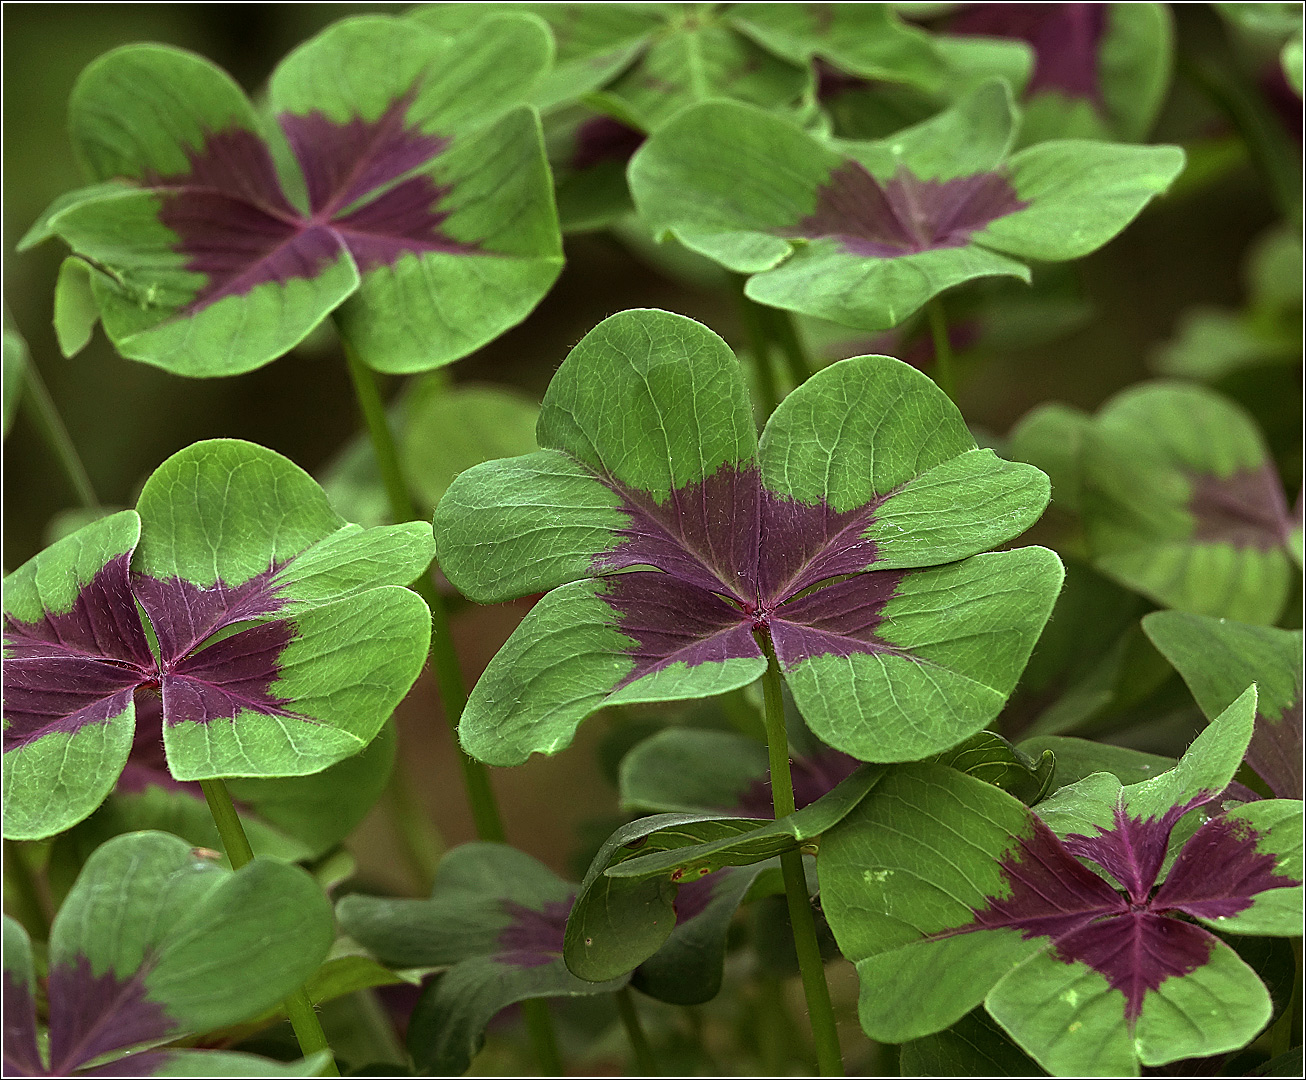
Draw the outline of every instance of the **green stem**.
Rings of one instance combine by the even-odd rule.
[[[844,1074],[834,1015],[819,948],[801,852],[793,850],[781,854],[781,865],[795,946],[811,1024],[819,1074],[823,1076],[840,1076]],[[783,704],[781,674],[769,633],[763,629],[757,636],[769,663],[763,678],[765,714],[774,813],[776,820],[794,813],[795,807]]]
[[[1273,1059],[1287,1053],[1292,1048],[1294,1023],[1300,1011],[1300,1000],[1302,981],[1302,956],[1300,939],[1292,942],[1294,957],[1295,974],[1289,1001],[1287,1006],[1270,1031],[1270,1043],[1269,1056]]]
[[[339,1071],[326,1036],[306,989],[301,987],[286,998],[283,1004],[302,1053],[305,1057],[324,1050],[329,1056],[327,1062],[320,1075],[329,1076],[340,1076]]]
[[[238,870],[253,859],[253,852],[236,810],[224,783],[221,779],[200,780],[201,787],[233,871]],[[284,1006],[302,1052],[306,1057],[319,1051],[325,1051],[330,1055],[330,1047],[312,1004],[304,987],[287,996]],[[333,1057],[329,1061],[323,1075],[340,1076]]]
[[[650,1046],[639,1018],[633,995],[629,987],[624,987],[615,995],[619,1015],[633,1052],[638,1075],[647,1076],[655,1076],[660,1075]]]
[[[1261,95],[1250,91],[1244,81],[1230,75],[1208,59],[1189,60],[1181,54],[1176,61],[1177,71],[1195,85],[1226,115],[1242,140],[1284,215],[1300,227],[1302,216],[1300,154],[1292,145],[1277,119],[1266,106]]]
[[[757,1035],[763,1075],[776,1076],[787,1075],[791,1056],[788,1052],[788,1038],[792,1029],[792,1022],[785,1005],[782,981],[774,975],[764,973],[758,977],[758,1030]]]
[[[3,857],[4,878],[7,889],[12,888],[16,916],[32,938],[41,941],[49,940],[50,920],[46,905],[21,843],[6,838],[3,842]]]
[[[765,326],[764,309],[745,295],[744,288],[747,279],[741,276],[736,279],[736,296],[739,306],[740,316],[747,336],[749,349],[753,362],[759,409],[763,423],[769,417],[779,403],[780,395],[771,358],[771,346]]]
[[[563,1066],[547,1001],[541,998],[523,1000],[521,1004],[522,1012],[539,1068],[539,1075],[558,1076],[563,1075]]]
[[[681,1013],[687,1024],[691,1041],[703,1064],[703,1074],[709,1076],[726,1076],[726,1069],[718,1062],[705,1037],[705,1026],[699,1006],[681,1006]]]
[[[454,645],[445,605],[429,574],[425,574],[412,586],[430,608],[433,624],[430,657],[439,692],[461,767],[478,838],[483,841],[506,843],[506,834],[486,767],[464,751],[458,738],[458,726],[468,697]],[[394,440],[374,375],[349,347],[344,349],[356,394],[396,522],[415,520],[417,514],[406,482],[403,477]],[[542,1075],[560,1075],[563,1068],[550,1013],[544,1000],[527,1000],[521,1006]],[[420,849],[410,853],[415,859],[422,857]]]
[[[932,335],[935,357],[935,383],[956,403],[956,393],[953,358],[942,301],[939,297],[935,297],[927,303],[927,314]]]
[[[34,362],[28,357],[24,366],[24,390],[22,402],[30,417],[57,458],[65,476],[83,507],[90,510],[100,510],[100,504],[75,445]]]
[[[457,731],[467,696],[443,600],[428,574],[423,574],[412,587],[427,602],[433,621],[430,657],[446,719],[450,727],[461,766],[478,837],[484,841],[507,842],[501,817],[485,766],[465,753],[458,740]],[[347,346],[345,352],[353,385],[396,522],[412,521],[418,516],[399,464],[398,454],[373,373]]]
[[[249,842],[224,782],[220,779],[201,780],[200,784],[232,869],[237,870],[252,861],[254,856]]]
[[[798,336],[792,313],[786,310],[777,308],[765,308],[767,325],[772,329],[772,338],[778,345],[785,358],[789,370],[790,380],[795,388],[803,384],[812,374],[811,367],[806,351]]]
[[[400,755],[395,760],[386,791],[389,803],[393,827],[400,837],[401,843],[419,892],[423,897],[430,894],[439,860],[446,846],[441,835],[421,806],[415,794],[403,759]]]

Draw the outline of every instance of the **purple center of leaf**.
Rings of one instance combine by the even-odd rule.
[[[1192,491],[1187,508],[1195,519],[1194,539],[1207,542],[1232,544],[1235,548],[1268,551],[1282,546],[1289,534],[1291,522],[1286,500],[1275,469],[1268,463],[1259,468],[1240,470],[1225,478],[1207,474],[1195,474],[1191,477]]]
[[[150,787],[157,787],[166,791],[186,793],[198,799],[203,799],[202,789],[197,782],[183,782],[173,779],[168,769],[162,736],[163,714],[162,700],[157,691],[144,688],[136,690],[135,699],[136,717],[132,748],[115,787],[115,793],[142,793]]]
[[[574,894],[564,900],[547,902],[540,911],[509,900],[499,900],[502,911],[512,919],[498,935],[494,959],[502,963],[521,968],[538,967],[552,962],[560,957],[563,951],[566,923],[575,899]]]
[[[31,986],[18,978],[16,971],[6,967],[3,972],[2,992],[3,996],[3,1072],[5,1076],[35,1076],[47,1074],[38,1051],[35,1006]]]
[[[1124,993],[1127,1019],[1132,1023],[1140,1014],[1146,992],[1157,990],[1166,979],[1185,975],[1205,964],[1217,939],[1204,929],[1178,916],[1213,918],[1233,916],[1249,907],[1259,892],[1301,883],[1275,873],[1276,856],[1255,850],[1260,836],[1239,820],[1220,815],[1204,823],[1182,848],[1163,884],[1156,886],[1174,824],[1193,807],[1211,800],[1207,795],[1168,810],[1160,819],[1130,818],[1117,806],[1112,829],[1095,826],[1098,836],[1069,835],[1064,843],[1036,817],[1032,835],[1021,839],[1000,865],[1011,894],[975,912],[975,922],[950,933],[999,928],[1021,929],[1024,938],[1050,936],[1057,957],[1067,963],[1082,962],[1102,974],[1111,987]],[[1083,865],[1080,858],[1096,863],[1121,885],[1123,893]]]
[[[1246,754],[1247,761],[1278,798],[1303,799],[1303,720],[1301,691],[1299,687],[1297,694],[1277,719],[1271,719],[1261,712],[1257,713],[1253,735]]]
[[[1057,90],[1070,97],[1085,98],[1100,106],[1102,98],[1098,57],[1101,41],[1106,31],[1107,5],[1098,3],[986,3],[971,5],[953,20],[949,27],[953,33],[1015,38],[1028,42],[1035,51],[1035,66],[1028,85],[1028,91]]]
[[[1027,207],[1001,172],[985,172],[944,181],[919,179],[903,167],[884,183],[857,162],[849,160],[836,168],[818,191],[815,210],[794,227],[780,231],[781,235],[810,239],[834,239],[845,253],[866,257],[890,258],[967,245],[972,235],[995,220]]]
[[[645,133],[607,116],[597,116],[586,121],[576,130],[575,145],[570,163],[572,169],[578,171],[590,168],[605,162],[626,163],[646,140]]]
[[[283,619],[240,625],[278,612],[286,602],[274,594],[274,567],[239,586],[229,587],[220,581],[205,589],[177,578],[161,580],[129,572],[127,554],[113,558],[78,592],[70,611],[27,623],[5,616],[5,725],[3,743],[6,754],[53,732],[74,734],[88,725],[106,722],[124,712],[138,689],[156,689],[162,692],[164,714],[167,724],[233,719],[244,709],[285,717],[296,715],[284,708],[289,700],[274,696],[269,689],[279,675],[279,657],[296,633],[293,622]],[[149,618],[160,646],[158,659],[151,652],[137,609],[138,602]],[[207,644],[221,630],[231,634]]]
[[[827,102],[848,92],[871,89],[876,85],[874,81],[844,72],[817,56],[814,61],[816,80],[816,92],[818,100]]]
[[[402,255],[435,252],[466,253],[478,250],[476,245],[452,240],[441,228],[450,211],[438,209],[451,190],[420,170],[447,148],[449,138],[425,134],[405,125],[411,95],[398,99],[376,120],[337,122],[316,111],[304,116],[283,112],[278,120],[304,175],[311,209],[307,217],[293,207],[280,185],[268,146],[253,132],[239,128],[209,134],[202,147],[188,151],[189,166],[184,174],[144,178],[163,197],[159,220],[177,235],[175,250],[186,256],[185,268],[207,279],[183,311],[194,312],[228,296],[244,295],[260,284],[315,277],[348,250],[361,272],[394,264]]]
[[[64,1076],[102,1054],[162,1039],[178,1031],[180,1027],[159,1003],[148,999],[144,978],[145,969],[141,969],[125,980],[119,979],[111,969],[96,977],[87,958],[79,955],[71,966],[57,966],[51,970],[49,978],[51,1075]]]
[[[704,480],[673,490],[661,504],[643,492],[613,484],[628,520],[616,548],[595,558],[594,572],[605,575],[604,600],[618,613],[621,632],[634,640],[627,652],[636,662],[619,687],[677,662],[689,666],[762,655],[755,634],[769,634],[781,664],[788,668],[816,655],[848,656],[857,653],[902,653],[874,633],[904,571],[866,571],[876,560],[876,545],[864,535],[884,497],[875,498],[856,510],[841,512],[824,503],[808,504],[788,500],[764,488],[755,465],[741,468],[726,464]]]

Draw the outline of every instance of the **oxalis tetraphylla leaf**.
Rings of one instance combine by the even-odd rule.
[[[460,846],[441,859],[430,898],[397,900],[355,895],[344,898],[337,908],[340,921],[347,933],[386,963],[399,967],[445,968],[424,990],[409,1024],[408,1045],[421,1074],[457,1075],[465,1071],[484,1042],[486,1026],[497,1013],[511,1004],[533,998],[590,995],[618,990],[629,980],[625,973],[609,982],[591,984],[568,972],[562,958],[564,928],[576,890],[532,857],[501,844],[479,843]]]
[[[12,1076],[312,1076],[322,1066],[321,1054],[295,1064],[268,1061],[249,1054],[181,1048],[157,1048],[159,1044],[210,1031],[256,1016],[302,984],[326,957],[334,932],[329,902],[304,869],[260,857],[233,873],[196,853],[184,840],[158,832],[138,832],[110,840],[94,851],[55,918],[48,946],[48,1053],[39,1048],[31,945],[23,928],[4,916],[4,1072]]]
[[[827,71],[844,83],[895,87],[937,107],[954,99],[960,87],[996,74],[1021,82],[1028,69],[1028,50],[1023,43],[953,38],[945,48],[939,38],[903,21],[887,4],[859,4],[603,5],[586,2],[519,5],[548,22],[557,46],[555,64],[534,86],[529,99],[545,111],[545,129],[563,229],[591,229],[614,223],[631,211],[625,176],[626,162],[645,137],[684,108],[708,99],[733,99],[769,110],[815,117],[811,97],[825,87]],[[411,17],[444,34],[464,30],[496,12],[493,5],[427,4],[413,10]]]
[[[684,110],[657,130],[631,160],[629,182],[640,215],[657,236],[670,235],[728,269],[749,276],[746,295],[767,304],[870,330],[896,326],[933,297],[955,284],[989,276],[1031,277],[1025,260],[1062,261],[1083,257],[1114,237],[1179,174],[1185,159],[1178,147],[1138,147],[1079,140],[1048,141],[1009,155],[1018,124],[1007,83],[994,79],[971,91],[952,108],[880,142],[826,142],[788,120],[741,103],[713,101]]]
[[[230,375],[260,366],[294,346],[333,310],[346,339],[371,366],[388,371],[421,371],[458,359],[522,319],[547,291],[562,266],[560,240],[537,115],[521,101],[551,58],[547,29],[529,15],[494,16],[457,37],[438,35],[408,20],[369,16],[341,21],[291,53],[271,76],[269,94],[275,137],[269,141],[251,104],[228,75],[194,54],[158,45],[131,45],[112,51],[89,66],[74,88],[69,109],[75,149],[95,185],[61,198],[29,232],[24,245],[58,234],[94,270],[90,282],[107,334],[124,355],[189,375]],[[85,328],[69,339],[75,349],[88,337]]]
[[[583,2],[520,5],[548,22],[557,44],[556,64],[540,80],[530,98],[544,110],[581,97],[643,131],[652,131],[685,106],[710,98],[732,98],[775,109],[793,107],[812,81],[811,62],[817,56],[859,76],[936,90],[944,80],[946,63],[933,38],[883,5],[818,4],[648,5],[597,5]],[[488,6],[438,3],[417,7],[412,17],[441,32],[454,32],[483,21]]]
[[[997,789],[928,763],[893,769],[823,841],[818,861],[824,906],[843,953],[857,963],[862,983],[861,1020],[870,1036],[892,1042],[916,1038],[950,1026],[981,1002],[1022,1048],[1055,1075],[1136,1075],[1140,1067],[1231,1050],[1246,1044],[1270,1017],[1270,999],[1260,981],[1231,948],[1199,924],[1227,933],[1290,936],[1301,932],[1301,802],[1281,799],[1219,806],[1252,733],[1257,693],[1250,687],[1200,735],[1174,769],[1128,787],[1103,772],[1064,788],[1032,811]]]
[[[467,751],[491,764],[512,764],[565,747],[580,720],[605,704],[706,696],[748,684],[766,668],[762,639],[771,641],[800,711],[821,740],[862,760],[908,760],[952,746],[996,715],[1026,660],[1061,583],[1060,561],[1040,547],[978,555],[1028,528],[1048,501],[1045,475],[978,449],[955,406],[925,376],[888,357],[859,357],[830,366],[797,390],[776,410],[758,443],[739,366],[723,341],[700,324],[668,312],[628,311],[605,320],[570,353],[546,393],[536,434],[541,452],[474,467],[456,479],[436,509],[434,527],[441,568],[464,593],[485,603],[551,589],[511,637],[472,692],[460,729]]]
[[[310,476],[273,451],[230,439],[195,444],[170,458],[148,479],[136,508],[97,521],[53,545],[14,572],[4,582],[4,835],[24,839],[50,835],[87,816],[115,784],[132,745],[136,694],[161,694],[166,765],[175,779],[296,776],[318,771],[366,747],[420,672],[429,641],[429,613],[419,596],[402,587],[427,568],[433,551],[429,533],[420,522],[364,530],[340,519]]]
[[[1257,424],[1236,403],[1205,387],[1174,381],[1156,381],[1133,386],[1110,399],[1084,428],[1079,462],[1080,502],[1089,552],[1098,570],[1169,608],[1253,623],[1274,623],[1287,600],[1294,576],[1294,534],[1299,538],[1301,526],[1290,511],[1278,471]]]

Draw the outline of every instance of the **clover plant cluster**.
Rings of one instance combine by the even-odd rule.
[[[67,128],[88,185],[55,197],[17,246],[64,245],[52,291],[53,339],[71,363],[95,363],[97,327],[119,355],[189,379],[243,376],[297,349],[347,367],[363,426],[332,433],[333,459],[225,436],[181,444],[117,506],[102,505],[45,385],[28,311],[5,316],[4,429],[20,407],[38,422],[84,506],[3,579],[4,1071],[13,1076],[266,1076],[526,1073],[1000,1075],[1291,1075],[1301,1070],[1302,708],[1300,417],[1284,421],[1301,374],[1300,174],[1263,89],[1277,79],[1301,121],[1302,19],[1299,5],[1020,4],[490,4],[437,4],[339,19],[283,57],[253,96],[208,58],[169,44],[125,43],[88,64],[70,91]],[[1128,313],[1092,311],[1084,260],[1125,233],[1151,229],[1255,166],[1284,221],[1254,250],[1245,309],[1186,313],[1147,378],[1120,334],[1095,396],[1060,343]],[[555,813],[545,799],[502,813],[489,769],[597,749],[620,810],[594,811],[574,850],[532,844],[525,823]],[[598,244],[632,253],[669,279],[647,307],[609,300],[605,281],[569,281],[600,298],[593,318],[544,341],[563,261]],[[1184,125],[1175,66],[1231,123],[1215,142]],[[448,846],[425,796],[446,787],[466,802],[476,841]],[[1033,344],[1047,357],[1035,388],[1002,383],[1005,357]],[[473,605],[491,605],[515,627],[490,644],[475,640]],[[1221,35],[1189,56],[1175,19]],[[443,730],[454,743],[440,767],[424,749]],[[481,386],[448,366],[475,354]],[[1071,404],[1043,392],[1064,374]]]

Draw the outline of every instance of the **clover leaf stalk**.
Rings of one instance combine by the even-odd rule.
[[[41,941],[48,941],[51,922],[45,903],[26,855],[26,850],[21,842],[5,838],[3,842],[3,865],[5,882],[12,887],[13,896],[9,895],[10,889],[6,889],[6,908],[12,898],[14,906],[13,912],[32,937]]]
[[[756,396],[759,400],[760,420],[764,422],[771,414],[779,403],[781,397],[771,358],[771,344],[766,328],[765,309],[747,296],[744,289],[747,278],[738,276],[735,283],[740,315],[748,340],[749,353],[752,359],[755,378]]]
[[[766,323],[771,329],[771,336],[782,352],[789,371],[790,380],[795,388],[803,384],[812,372],[810,362],[796,328],[793,313],[781,308],[763,307],[763,311],[766,317]]]
[[[430,608],[433,622],[430,656],[444,710],[459,758],[479,840],[506,843],[506,835],[486,766],[468,755],[458,740],[458,727],[466,702],[467,694],[442,598],[434,586],[429,573],[423,573],[413,587]],[[392,515],[397,522],[412,520],[417,516],[399,464],[398,455],[373,373],[349,347],[344,347],[351,377],[391,506]],[[530,998],[522,1003],[522,1013],[542,1074],[562,1075],[562,1062],[546,1001]],[[419,854],[431,845],[410,845]],[[412,840],[408,831],[404,832],[406,842]]]
[[[467,696],[443,601],[428,574],[423,574],[412,587],[427,603],[432,615],[431,661],[447,722],[452,729],[479,840],[505,842],[506,834],[485,766],[468,755],[458,742],[457,731]],[[397,452],[374,376],[353,350],[346,347],[345,352],[352,381],[396,523],[413,520],[417,515],[400,467]]]
[[[238,870],[253,860],[253,852],[229,793],[221,778],[199,781],[232,869]],[[285,999],[284,1006],[304,1057],[323,1051],[331,1055],[331,1049],[306,989],[302,987]],[[333,1056],[328,1061],[321,1075],[340,1076]]]
[[[934,380],[955,404],[956,400],[956,388],[951,343],[948,335],[946,319],[941,299],[936,296],[925,306],[932,336],[935,356]]]
[[[645,1076],[656,1076],[660,1074],[649,1043],[638,1014],[633,994],[628,987],[624,987],[615,994],[618,1013],[632,1049],[638,1074]]]
[[[819,1075],[842,1076],[844,1072],[834,1015],[819,948],[801,851],[793,850],[781,854],[781,866],[793,935],[816,1051]],[[760,629],[754,633],[767,659],[767,669],[763,676],[764,707],[774,815],[777,820],[796,812],[784,715],[781,671],[768,630]]]
[[[526,999],[520,1003],[523,1018],[541,1075],[560,1076],[564,1074],[564,1067],[547,1001],[541,998]]]
[[[23,367],[24,391],[22,405],[48,445],[54,453],[66,478],[82,506],[90,511],[100,510],[100,504],[78,451],[36,366],[30,358],[26,358]]]

